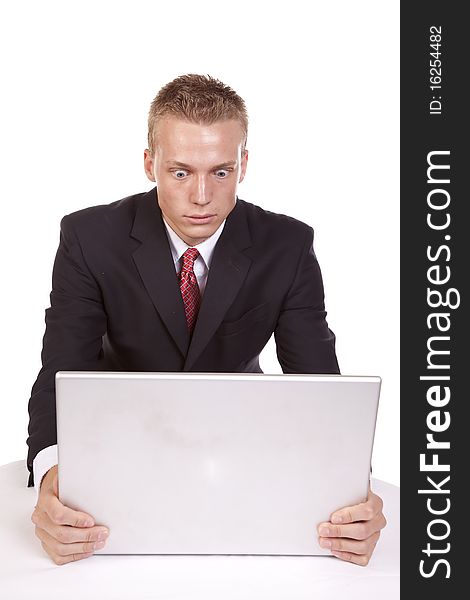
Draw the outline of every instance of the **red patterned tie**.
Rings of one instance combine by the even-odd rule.
[[[192,333],[197,316],[200,304],[200,292],[196,277],[193,268],[194,262],[199,255],[198,250],[193,247],[187,249],[183,255],[183,265],[180,274],[180,287],[184,304],[187,322],[190,333]]]

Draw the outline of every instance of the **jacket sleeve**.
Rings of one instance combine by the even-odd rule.
[[[60,370],[100,370],[102,359],[102,338],[106,331],[107,320],[99,286],[86,263],[78,240],[69,217],[63,217],[61,224],[60,241],[53,268],[52,289],[50,296],[50,306],[45,313],[45,322],[46,326],[41,356],[42,367],[33,386],[28,406],[29,413],[27,466],[30,472],[28,486],[34,486],[33,461],[38,452],[47,447],[57,443],[55,391],[55,373]]]
[[[340,373],[335,351],[335,335],[328,327],[324,302],[324,292],[321,272],[313,248],[313,229],[309,226],[293,281],[283,303],[274,333],[277,356],[284,373],[306,373],[331,374]]]

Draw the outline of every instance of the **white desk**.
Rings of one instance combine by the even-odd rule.
[[[379,480],[372,480],[372,489],[383,498],[388,525],[383,532],[369,565],[364,568],[327,556],[309,557],[181,556],[116,556],[96,555],[81,561],[58,566],[45,554],[36,536],[30,517],[35,505],[36,494],[33,488],[27,488],[27,470],[25,461],[18,461],[0,467],[0,598],[7,600],[101,599],[106,600],[200,600],[261,600],[342,599],[354,600],[375,599],[386,600],[399,598],[399,488]]]

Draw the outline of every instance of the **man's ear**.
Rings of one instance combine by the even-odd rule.
[[[240,184],[243,180],[245,176],[247,167],[248,157],[248,150],[245,149],[244,154],[241,161],[241,170],[240,175],[239,182]]]
[[[147,176],[150,181],[155,182],[156,180],[154,174],[154,163],[155,157],[151,155],[149,149],[145,149],[144,154],[144,169]]]

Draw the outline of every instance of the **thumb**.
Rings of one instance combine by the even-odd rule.
[[[58,489],[58,474],[57,472],[54,476],[52,483],[52,487],[54,495],[58,497],[59,496]]]

